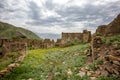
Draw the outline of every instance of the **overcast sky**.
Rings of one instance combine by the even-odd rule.
[[[38,34],[42,37],[44,38],[47,37],[56,38],[61,37],[58,35],[62,33],[60,32],[80,32],[84,29],[86,29],[90,30],[94,32],[98,25],[107,24],[115,18],[120,12],[120,0],[0,0],[0,21],[7,22],[17,26],[25,28],[30,30]]]

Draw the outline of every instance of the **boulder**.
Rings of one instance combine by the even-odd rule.
[[[112,55],[108,55],[109,60],[116,61],[120,61],[120,58],[118,57],[116,57]]]

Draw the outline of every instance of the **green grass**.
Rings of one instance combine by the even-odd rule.
[[[95,80],[120,80],[120,78],[118,78],[114,76],[104,77],[105,76],[101,76]]]
[[[47,80],[47,77],[49,72],[53,72],[54,74],[54,80],[84,80],[84,79],[86,80],[90,80],[88,76],[84,75],[86,76],[81,77],[77,75],[79,71],[80,67],[84,66],[86,58],[86,57],[83,52],[84,52],[84,51],[88,45],[89,44],[80,44],[82,45],[71,46],[73,47],[61,48],[57,48],[45,49],[29,50],[27,55],[24,60],[24,62],[22,62],[20,66],[16,68],[10,73],[9,73],[5,76],[4,77],[0,77],[1,78],[0,80],[23,80],[21,79],[25,80],[31,78],[34,80]],[[69,78],[69,76],[67,76],[67,72],[69,68],[72,72],[72,74]]]
[[[103,42],[107,44],[116,42],[120,42],[120,35],[116,35],[116,36],[107,37],[103,38]]]
[[[117,36],[106,37],[101,40],[106,44],[112,45],[111,44],[115,47],[115,48],[119,50],[120,48],[120,35],[115,35]]]
[[[97,65],[102,65],[103,63],[103,61],[101,60],[96,60],[88,66],[90,70],[96,71],[98,69],[94,66]]]
[[[57,48],[45,49],[29,50],[27,55],[26,56],[24,60],[19,67],[17,67],[12,71],[5,76],[4,77],[0,77],[0,80],[26,80],[30,79],[35,80],[47,80],[48,75],[50,71],[51,72],[54,73],[54,80],[90,80],[90,77],[86,76],[88,75],[84,75],[83,77],[81,77],[78,75],[80,68],[85,66],[85,62],[87,59],[86,54],[85,56],[84,51],[89,45],[87,44],[82,44],[78,45],[64,48]],[[117,80],[117,78],[115,77],[102,77],[102,76],[96,79],[97,80]],[[68,77],[67,73],[69,70],[73,73],[69,76]],[[102,64],[102,61],[97,61],[94,63],[98,64]]]

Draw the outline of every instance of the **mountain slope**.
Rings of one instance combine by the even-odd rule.
[[[0,22],[0,37],[5,38],[12,38],[20,36],[23,36],[29,39],[40,39],[36,34],[31,31],[18,27],[16,27],[10,24],[2,22]]]

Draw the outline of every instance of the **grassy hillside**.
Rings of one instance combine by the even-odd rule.
[[[27,37],[29,39],[40,39],[36,34],[31,31],[18,27],[16,27],[10,24],[6,23],[0,22],[0,37],[5,38],[11,38],[16,37],[20,35]]]

